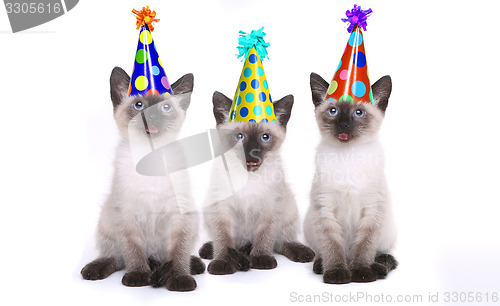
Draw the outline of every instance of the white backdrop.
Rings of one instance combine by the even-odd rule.
[[[235,56],[239,30],[250,31],[264,26],[271,46],[264,65],[272,95],[277,99],[291,92],[296,98],[283,151],[287,171],[303,217],[307,208],[315,148],[319,140],[309,89],[309,74],[313,71],[331,80],[349,35],[341,19],[354,1],[242,1],[238,0],[174,1],[82,1],[71,11],[56,20],[24,32],[12,34],[6,15],[0,8],[0,83],[2,108],[0,164],[2,216],[0,224],[2,305],[32,305],[44,302],[56,305],[127,305],[140,304],[163,305],[207,303],[214,305],[244,304],[285,305],[315,295],[321,295],[323,302],[331,302],[369,295],[374,299],[421,299],[426,304],[437,296],[443,304],[449,292],[481,293],[483,303],[497,291],[500,268],[499,207],[499,127],[500,101],[498,94],[500,63],[498,59],[496,13],[500,7],[497,1],[474,1],[465,5],[450,1],[363,1],[356,3],[374,11],[364,36],[369,70],[372,83],[387,73],[393,78],[393,91],[380,136],[386,151],[387,174],[399,229],[398,245],[394,253],[401,265],[387,279],[368,284],[328,285],[312,272],[312,264],[295,264],[278,255],[278,268],[270,271],[253,271],[226,276],[197,275],[198,288],[192,293],[176,293],[150,287],[128,288],[121,285],[122,271],[98,282],[83,281],[79,273],[82,266],[95,258],[94,233],[100,207],[110,185],[114,147],[118,139],[109,96],[109,75],[115,65],[131,73],[138,35],[131,10],[149,4],[161,20],[152,34],[171,83],[189,71],[195,74],[195,87],[183,134],[190,135],[214,126],[211,97],[216,89],[232,97],[243,65]],[[196,199],[201,206],[205,181],[198,176]],[[205,239],[202,231],[198,248]]]

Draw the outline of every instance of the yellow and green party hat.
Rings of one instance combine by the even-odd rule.
[[[256,31],[254,29],[250,34],[240,31],[238,51],[239,50],[238,58],[243,57],[245,61],[230,111],[229,122],[276,122],[276,118],[267,80],[261,60],[267,57],[267,53],[266,48],[271,45],[265,42],[263,38],[266,34],[262,28]]]

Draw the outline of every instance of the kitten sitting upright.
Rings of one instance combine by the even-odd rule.
[[[274,269],[277,265],[277,261],[272,255],[273,251],[283,255],[296,262],[310,262],[314,257],[312,250],[296,241],[299,229],[298,212],[294,197],[284,177],[279,150],[285,137],[286,126],[291,114],[293,96],[289,95],[273,103],[277,122],[227,122],[233,100],[216,91],[213,96],[214,113],[218,129],[228,136],[223,141],[228,147],[232,147],[237,143],[242,144],[244,152],[236,158],[237,163],[247,176],[247,182],[228,197],[220,197],[222,186],[227,183],[220,178],[227,177],[226,171],[222,165],[216,165],[213,172],[207,204],[204,210],[204,217],[212,242],[205,243],[199,251],[201,258],[212,259],[208,267],[208,273],[220,275],[234,273],[238,270],[246,271],[250,268],[261,269]]]
[[[110,78],[111,94],[114,110],[114,115],[121,137],[116,153],[114,164],[114,174],[110,193],[102,208],[97,231],[98,258],[85,266],[81,271],[83,278],[90,280],[104,279],[117,270],[127,269],[121,281],[125,286],[166,285],[167,289],[177,291],[188,291],[196,289],[196,281],[189,275],[191,262],[191,274],[203,273],[205,267],[199,258],[190,256],[198,228],[198,216],[195,210],[185,212],[180,210],[181,205],[192,205],[188,178],[181,182],[186,187],[184,191],[175,190],[175,195],[169,176],[144,176],[136,172],[132,149],[142,146],[145,150],[149,150],[152,143],[165,144],[175,139],[183,123],[193,88],[193,74],[187,74],[171,85],[173,95],[166,95],[127,96],[127,89],[131,79],[121,68],[115,67]]]
[[[384,174],[384,159],[382,149],[377,139],[377,133],[384,117],[392,87],[390,76],[383,77],[372,86],[374,103],[357,103],[332,100],[324,101],[329,84],[318,75],[312,72],[310,82],[317,123],[323,138],[317,149],[316,160],[316,172],[311,191],[311,203],[304,222],[304,231],[306,240],[316,253],[313,269],[315,273],[323,274],[323,282],[339,284],[351,282],[370,282],[386,276],[389,271],[396,268],[397,262],[393,256],[389,254],[394,244],[396,235],[390,201]]]

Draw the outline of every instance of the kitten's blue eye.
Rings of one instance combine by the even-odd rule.
[[[245,135],[241,133],[238,133],[234,135],[235,140],[239,142],[244,140],[245,139]]]
[[[145,104],[141,101],[138,101],[133,104],[133,108],[138,111],[140,111],[144,109],[145,108]]]
[[[357,109],[356,111],[355,109],[354,115],[355,117],[360,118],[364,116],[365,115],[365,111],[361,109]]]
[[[329,113],[327,114],[333,117],[337,115],[338,114],[338,110],[334,107],[333,107],[329,109],[327,113]]]
[[[161,111],[165,113],[168,113],[172,111],[172,107],[168,104],[165,104],[161,106]]]
[[[263,134],[261,137],[261,140],[264,142],[269,142],[271,139],[271,135],[266,133],[267,134]]]

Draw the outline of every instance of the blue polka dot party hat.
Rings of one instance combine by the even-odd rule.
[[[373,103],[373,98],[368,73],[362,29],[366,31],[366,21],[368,16],[372,13],[372,9],[362,10],[360,6],[354,5],[353,9],[346,12],[347,17],[341,20],[349,24],[348,29],[350,36],[343,55],[332,80],[327,91],[326,100],[332,100],[352,102]]]
[[[249,34],[240,31],[238,51],[239,50],[238,58],[243,57],[245,61],[230,111],[229,122],[276,122],[276,118],[268,84],[265,73],[263,68],[262,61],[267,55],[266,48],[271,45],[265,42],[263,38],[266,34],[262,28]]]
[[[151,34],[154,30],[153,22],[158,22],[160,19],[155,19],[156,15],[156,11],[151,11],[147,5],[139,11],[134,9],[132,12],[136,17],[136,21],[137,29],[140,29],[139,40],[135,56],[134,67],[128,91],[128,96],[147,95],[152,95],[173,94],[170,85],[157,51]]]

